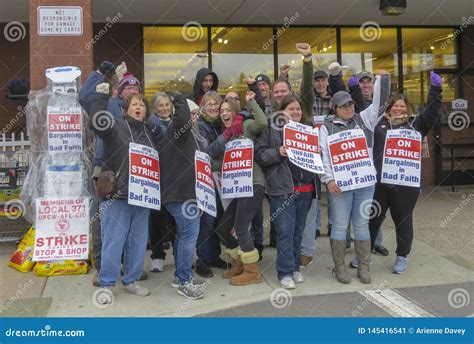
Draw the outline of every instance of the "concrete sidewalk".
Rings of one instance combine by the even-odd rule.
[[[97,289],[92,286],[93,269],[86,275],[73,276],[37,277],[32,273],[23,274],[7,267],[6,263],[14,247],[2,244],[0,264],[3,312],[2,316],[99,317],[131,316],[136,317],[175,316],[195,316],[259,302],[268,302],[280,291],[274,265],[276,249],[265,247],[264,258],[260,265],[265,281],[258,285],[234,287],[221,277],[222,272],[214,268],[215,276],[208,280],[205,289],[205,296],[202,300],[190,301],[177,294],[175,289],[171,287],[173,263],[169,250],[164,273],[149,273],[149,279],[142,284],[153,292],[149,297],[143,298],[123,293],[118,282],[114,304],[102,309],[94,303],[93,295]],[[415,213],[415,238],[407,272],[401,276],[390,273],[394,259],[395,239],[393,222],[389,218],[384,225],[385,245],[390,251],[390,257],[373,256],[371,271],[373,282],[369,285],[360,284],[356,276],[356,271],[351,269],[353,280],[349,285],[338,284],[331,273],[332,265],[328,236],[317,238],[317,251],[314,264],[302,270],[307,280],[290,293],[291,297],[332,294],[337,295],[368,290],[431,286],[440,286],[455,283],[474,282],[474,260],[472,247],[474,235],[474,187],[459,187],[459,192],[451,193],[446,187],[424,190],[419,200]],[[313,309],[319,313],[322,307],[333,307],[327,302],[322,306],[317,297],[304,299],[314,301]],[[33,281],[23,294],[18,296],[18,288],[22,288],[29,280]],[[347,263],[355,256],[352,248],[345,258]],[[149,257],[146,262],[147,272],[150,264]],[[254,312],[249,311],[248,316],[254,316]],[[443,227],[444,220],[448,224]]]

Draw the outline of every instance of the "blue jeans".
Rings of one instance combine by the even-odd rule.
[[[254,244],[256,246],[263,246],[264,231],[263,222],[263,211],[262,206],[260,203],[260,207],[257,211],[252,221],[251,226],[251,234],[253,238]]]
[[[303,233],[301,251],[301,255],[308,256],[313,256],[316,250],[315,237],[316,231],[320,230],[321,218],[321,214],[320,201],[316,198],[312,200],[310,208],[306,219],[305,228]]]
[[[215,230],[216,226],[215,225],[216,218],[205,212],[203,212],[200,221],[199,235],[198,236],[196,249],[198,258],[206,263],[214,262],[220,259],[221,249],[220,241],[218,236]]]
[[[176,270],[174,274],[179,280],[183,284],[193,278],[192,265],[194,252],[196,245],[199,232],[200,222],[200,216],[192,218],[183,214],[183,206],[184,202],[170,202],[163,205],[175,219],[177,228],[177,233],[174,245],[174,254]]]
[[[139,280],[143,272],[148,236],[148,220],[150,210],[146,208],[128,204],[127,200],[118,199],[114,200],[101,201],[100,206],[101,234],[102,241],[101,258],[101,265],[99,277],[101,286],[115,285],[116,281],[120,275],[122,255],[123,252],[124,276],[121,282],[126,285]]]
[[[311,205],[312,193],[294,193],[283,196],[269,196],[271,219],[275,226],[277,237],[277,251],[276,268],[279,281],[284,277],[291,277],[295,271],[299,271],[300,265],[300,258],[302,235],[304,230],[307,214]]]
[[[343,192],[337,196],[330,193],[328,193],[331,206],[331,220],[332,224],[331,239],[338,240],[346,240],[347,230],[350,222],[352,222],[355,240],[370,240],[370,235],[368,227],[370,212],[367,205],[373,197],[375,186],[371,186],[363,188]]]

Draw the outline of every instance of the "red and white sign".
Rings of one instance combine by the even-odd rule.
[[[129,148],[129,160],[130,164],[128,192],[128,204],[140,206],[153,209],[160,210],[161,206],[160,183],[160,172],[158,152],[153,148],[131,142]]]
[[[36,218],[35,225],[36,231],[33,261],[74,259],[75,260],[87,259],[89,251],[89,203],[90,199],[86,197],[79,197],[75,198],[38,198],[36,201]]]
[[[217,216],[216,198],[214,182],[212,174],[211,164],[211,160],[209,155],[203,152],[195,151],[195,170],[196,186],[195,184],[196,201],[199,208],[209,214],[215,217]]]
[[[325,118],[327,116],[314,115],[316,116],[313,116],[314,127],[320,129],[323,124],[324,124]]]
[[[37,9],[37,31],[39,36],[82,36],[83,32],[83,15],[82,8],[78,6],[39,6]]]
[[[342,191],[346,191],[353,190],[373,185],[376,183],[376,173],[372,159],[370,156],[365,136],[361,129],[354,129],[344,131],[328,136],[328,140],[329,150],[333,174],[336,183]]]
[[[82,115],[80,107],[61,108],[57,107],[47,106],[47,113],[48,145],[48,149],[50,153],[67,153],[82,152],[83,148],[82,123]]]
[[[237,140],[233,140],[227,143],[222,166],[222,199],[249,197],[253,197],[253,153],[254,155],[253,141],[249,139],[239,139]]]
[[[387,130],[381,174],[381,183],[401,185],[413,187],[420,187],[421,161],[421,134],[415,130],[407,129],[399,129],[395,130]]]
[[[319,134],[319,129],[315,128],[299,123],[290,120],[284,127],[284,137],[283,139],[284,145],[287,149],[288,157],[293,164],[301,168],[314,173],[324,174],[324,169],[320,153],[318,136]]]

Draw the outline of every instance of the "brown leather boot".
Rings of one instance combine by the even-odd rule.
[[[227,279],[231,279],[232,277],[237,276],[243,273],[243,267],[242,262],[238,253],[239,248],[238,247],[234,249],[225,249],[225,253],[226,253],[230,260],[231,266],[231,268],[227,270],[223,273],[223,278]]]
[[[258,252],[255,248],[253,251],[247,252],[243,252],[239,249],[239,253],[243,266],[243,273],[237,276],[232,277],[230,280],[231,285],[241,286],[245,285],[261,283],[263,282],[258,266],[258,261],[259,257]]]

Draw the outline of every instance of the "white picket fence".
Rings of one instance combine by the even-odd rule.
[[[27,166],[29,162],[29,155],[30,143],[29,139],[25,137],[24,133],[22,133],[18,136],[13,133],[6,135],[8,134],[2,133],[0,141],[0,167],[10,167]]]
[[[7,134],[3,133],[2,134],[0,142],[0,147],[3,152],[8,151],[17,151],[19,146],[19,149],[23,150],[25,149],[29,149],[30,143],[29,139],[25,138],[25,136],[23,132],[22,132],[19,137],[14,134],[16,133],[11,133],[10,137],[7,136]]]

